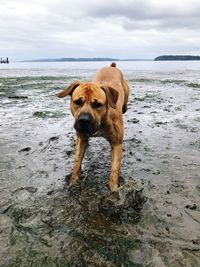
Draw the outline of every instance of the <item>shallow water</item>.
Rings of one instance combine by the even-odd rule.
[[[106,141],[101,138],[91,139],[83,164],[84,175],[77,187],[70,191],[65,187],[66,177],[71,171],[73,161],[75,133],[73,126],[73,119],[69,110],[69,99],[64,100],[58,99],[54,95],[74,80],[90,80],[96,69],[107,63],[100,63],[48,65],[15,64],[0,69],[0,192],[0,266],[160,266],[200,266],[200,157],[200,63],[187,63],[123,62],[119,63],[129,83],[131,91],[128,111],[124,116],[125,126],[124,149],[120,181],[123,195],[125,186],[132,189],[135,183],[142,187],[146,202],[137,210],[124,204],[123,211],[109,202],[109,191],[107,187],[107,180],[109,175],[110,149]]]

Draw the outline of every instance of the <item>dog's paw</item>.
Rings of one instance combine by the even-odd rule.
[[[70,180],[69,184],[73,185],[72,186],[76,184],[78,182],[79,178],[79,176],[77,175],[72,174]]]
[[[75,183],[71,181],[66,188],[66,189],[69,194],[69,195],[73,196],[77,194],[77,191],[79,191],[79,183],[75,182]]]
[[[109,181],[109,187],[111,192],[117,192],[118,191],[118,187],[117,183],[113,183],[112,181]]]

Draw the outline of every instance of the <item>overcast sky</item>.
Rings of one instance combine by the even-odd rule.
[[[166,54],[187,54],[200,55],[200,0],[29,0],[0,0],[0,56],[8,56],[12,60],[18,60],[44,58],[77,57],[104,57],[127,58],[153,58],[159,55]]]

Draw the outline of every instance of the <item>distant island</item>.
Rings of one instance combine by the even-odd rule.
[[[124,59],[108,58],[62,58],[58,59],[43,59],[29,60],[25,60],[21,62],[89,62],[100,61],[98,62],[105,61],[152,61],[152,59]]]
[[[200,60],[200,56],[183,55],[163,55],[158,57],[157,57],[153,60],[156,61],[185,61],[196,60]]]

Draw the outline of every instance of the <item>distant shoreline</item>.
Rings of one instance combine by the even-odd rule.
[[[200,56],[183,55],[182,55],[165,55],[157,57],[153,60],[156,61],[189,61],[200,60]]]
[[[61,58],[59,59],[43,59],[29,60],[19,61],[22,62],[95,62],[116,61],[153,61],[153,59],[124,59],[108,58]]]
[[[120,62],[127,61],[125,62],[132,61],[196,61],[194,60],[198,61],[200,60],[200,56],[182,55],[161,55],[163,56],[159,56],[153,59],[126,59],[108,58],[59,58],[51,59],[53,58],[45,59],[26,60],[23,60],[18,62],[26,63],[33,62],[31,63],[50,62],[114,62]]]

